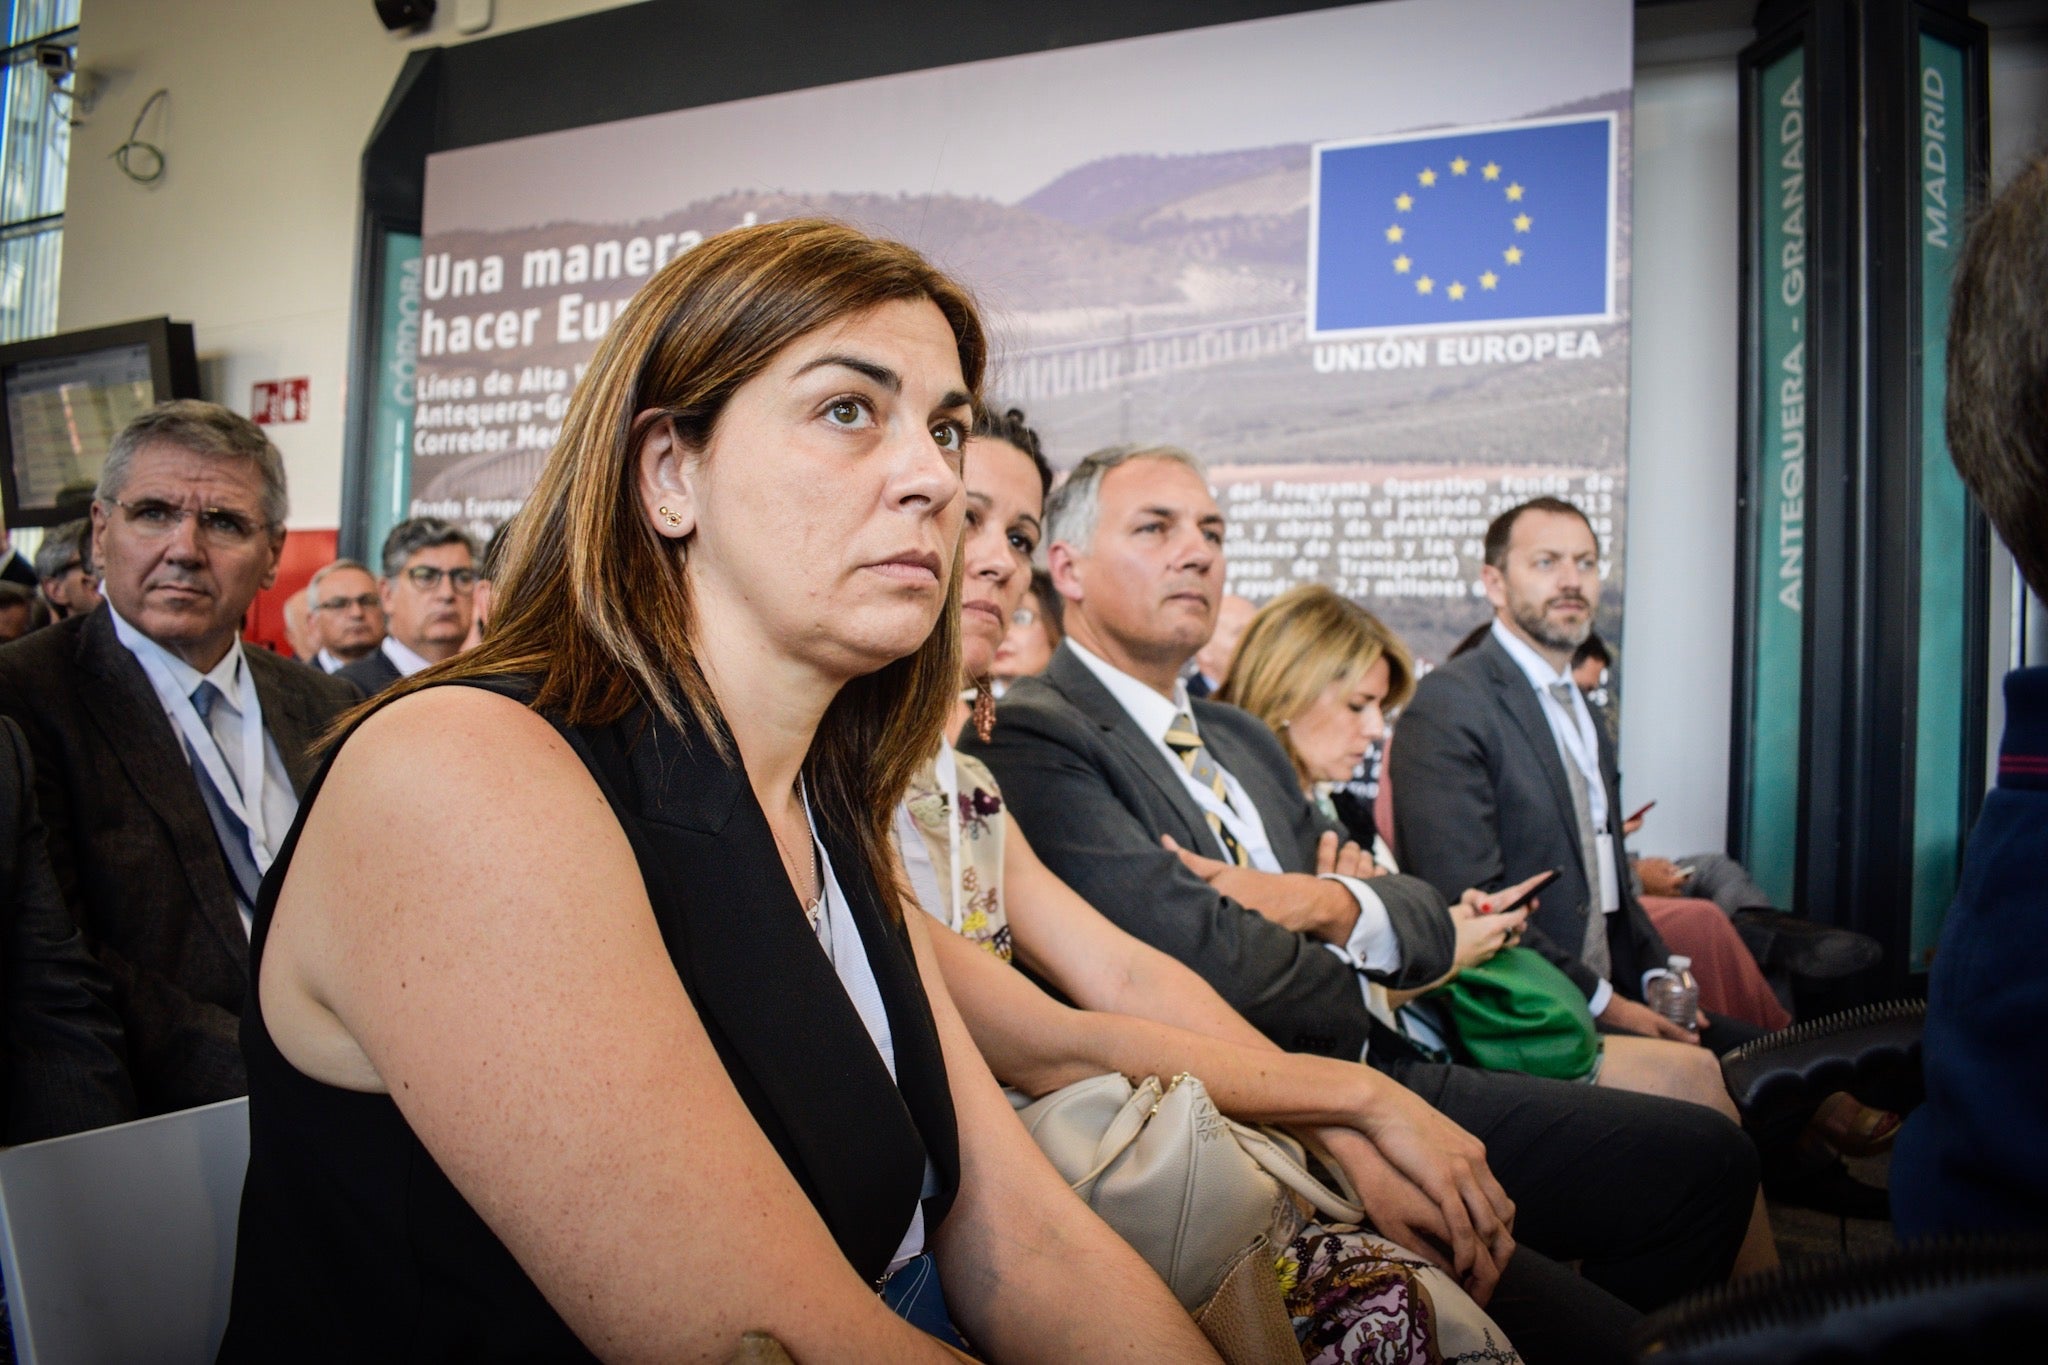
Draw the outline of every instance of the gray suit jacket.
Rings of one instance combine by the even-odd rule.
[[[1005,695],[991,742],[982,746],[969,733],[961,747],[989,764],[1014,815],[1049,868],[1119,927],[1191,966],[1239,1011],[1283,1048],[1357,1059],[1371,1027],[1356,974],[1314,939],[1282,928],[1209,886],[1160,845],[1160,834],[1211,857],[1225,856],[1176,771],[1084,664],[1063,645],[1043,675],[1022,680]],[[1261,721],[1234,707],[1196,700],[1193,711],[1206,746],[1252,798],[1283,869],[1313,872],[1316,843],[1328,825],[1303,796],[1286,753]],[[1416,877],[1383,877],[1373,882],[1403,946],[1403,966],[1389,985],[1419,985],[1449,970],[1455,941],[1443,898]]]
[[[113,978],[142,1112],[162,1112],[240,1095],[246,1088],[237,1032],[248,976],[248,946],[223,854],[182,745],[140,665],[114,634],[110,610],[97,610],[30,634],[0,649],[0,714],[13,718],[27,735],[36,770],[36,790],[57,885],[92,950]],[[308,749],[332,719],[358,698],[349,684],[264,649],[246,648],[266,724],[298,793],[315,770]]]
[[[1425,675],[1402,713],[1389,757],[1394,800],[1395,844],[1402,866],[1439,887],[1496,889],[1554,867],[1563,875],[1543,893],[1524,940],[1566,971],[1590,998],[1600,979],[1579,958],[1595,882],[1585,867],[1566,773],[1540,699],[1512,657],[1489,635],[1480,646]],[[1668,951],[1624,878],[1621,909],[1607,919],[1608,941],[1613,960],[1613,986],[1628,998],[1641,999],[1641,971],[1664,965]],[[1615,750],[1604,726],[1595,724],[1608,810],[1618,822],[1621,808]]]

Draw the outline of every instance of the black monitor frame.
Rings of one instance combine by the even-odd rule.
[[[77,508],[23,507],[17,482],[15,442],[4,391],[6,369],[22,363],[86,355],[97,351],[145,345],[148,349],[155,400],[201,397],[192,325],[158,317],[0,345],[0,504],[8,527],[48,527],[72,520],[81,514]]]

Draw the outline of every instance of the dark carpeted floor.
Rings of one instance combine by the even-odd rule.
[[[1772,1202],[1768,1209],[1782,1260],[1788,1264],[1809,1259],[1880,1250],[1894,1244],[1893,1225],[1887,1220],[1847,1219]],[[1879,1186],[1888,1186],[1889,1154],[1846,1162],[1851,1173],[1859,1180]]]

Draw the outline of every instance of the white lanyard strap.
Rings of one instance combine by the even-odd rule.
[[[262,795],[265,772],[265,738],[259,702],[250,668],[245,661],[237,669],[236,703],[241,727],[240,760],[242,779],[238,784],[230,775],[220,745],[188,696],[159,661],[144,654],[138,658],[167,704],[189,750],[197,757],[223,801],[248,831],[252,855],[259,872],[267,872],[272,860],[265,823]]]

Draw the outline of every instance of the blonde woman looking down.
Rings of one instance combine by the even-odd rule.
[[[1280,739],[1307,793],[1326,805],[1331,785],[1352,779],[1369,748],[1387,738],[1386,713],[1399,707],[1414,691],[1414,665],[1405,644],[1367,609],[1318,583],[1293,588],[1265,605],[1245,630],[1229,680],[1219,697],[1262,718]],[[1713,1054],[1700,1047],[1626,1034],[1606,1034],[1591,1079],[1599,1086],[1690,1101],[1740,1121]],[[1389,993],[1396,1006],[1405,1006],[1518,941],[1528,909],[1502,914],[1477,913],[1469,902],[1450,907],[1459,929],[1456,965],[1449,977],[1420,991]],[[1776,1267],[1778,1260],[1760,1193],[1749,1231],[1735,1264],[1737,1274]],[[1428,1010],[1428,1033],[1438,1038],[1450,1029],[1445,1015]],[[1381,844],[1379,855],[1390,868],[1393,858]]]

